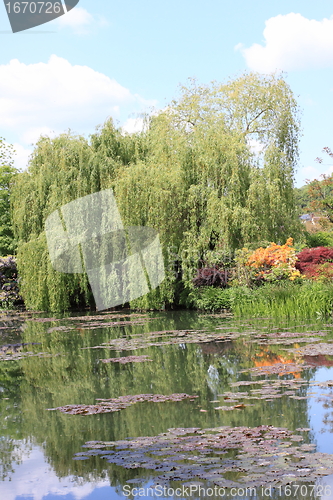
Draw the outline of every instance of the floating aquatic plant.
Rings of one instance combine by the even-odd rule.
[[[86,415],[117,412],[139,402],[143,402],[146,401],[158,403],[169,401],[176,402],[186,399],[194,400],[193,399],[199,397],[195,395],[190,395],[183,393],[176,393],[167,396],[158,394],[148,394],[132,395],[120,396],[119,398],[101,399],[100,402],[94,405],[70,405],[54,408],[50,408],[47,410],[59,410],[64,413],[75,415]]]
[[[148,355],[142,355],[140,356],[128,356],[116,358],[100,359],[101,362],[106,363],[111,363],[109,362],[124,364],[136,362],[139,362],[152,361],[152,359],[150,359]]]
[[[29,357],[46,357],[57,356],[61,355],[60,353],[54,354],[47,352],[39,352],[35,353],[30,351],[22,351],[23,348],[29,345],[37,345],[42,343],[36,342],[28,342],[30,343],[25,343],[5,344],[0,347],[0,361],[9,361],[18,360]]]
[[[239,337],[240,334],[236,333],[217,334],[203,331],[183,330],[172,330],[168,331],[162,331],[152,332],[148,334],[138,334],[131,338],[118,338],[112,339],[100,345],[82,348],[82,349],[101,348],[107,348],[118,351],[127,350],[134,350],[154,346],[159,346],[183,343],[186,344],[193,343],[226,342]]]
[[[87,459],[92,456],[99,456],[108,462],[130,469],[148,469],[156,472],[155,482],[208,480],[225,488],[237,486],[258,486],[268,484],[275,486],[288,484],[293,481],[314,481],[319,477],[333,473],[332,455],[322,453],[312,453],[316,445],[310,444],[295,445],[303,440],[302,433],[310,430],[306,428],[299,428],[296,434],[285,428],[279,428],[267,425],[256,427],[221,427],[205,429],[195,428],[171,428],[165,433],[153,436],[109,442],[95,441],[86,442],[82,447],[90,449],[75,455],[74,460]]]
[[[317,344],[309,344],[303,347],[297,348],[290,350],[292,352],[302,355],[313,356],[324,355],[328,355],[333,356],[333,343],[321,343]]]
[[[309,365],[290,362],[283,363],[279,362],[268,366],[264,366],[249,368],[240,371],[243,372],[250,372],[254,375],[272,374],[283,375],[291,373],[297,373],[312,367]]]

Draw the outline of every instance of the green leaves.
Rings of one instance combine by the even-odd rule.
[[[13,157],[14,151],[12,146],[6,144],[2,138],[0,138],[0,256],[4,256],[15,253],[16,249],[16,243],[13,232],[10,202],[10,198],[13,182],[19,170],[13,167]]]
[[[41,306],[61,311],[75,301],[87,306],[91,298],[86,277],[73,276],[65,278],[51,268],[41,238],[47,216],[62,205],[82,196],[108,188],[113,188],[123,224],[149,226],[158,231],[163,250],[166,276],[159,288],[134,301],[131,305],[140,308],[160,308],[177,303],[184,288],[190,287],[201,259],[233,252],[250,241],[270,240],[278,242],[296,234],[300,225],[295,213],[293,194],[293,174],[297,156],[299,128],[298,108],[290,89],[280,75],[265,76],[253,73],[249,73],[225,84],[200,85],[193,80],[181,89],[179,98],[159,113],[147,118],[145,128],[141,133],[129,135],[116,128],[110,119],[91,137],[90,144],[86,139],[67,133],[53,139],[45,137],[40,139],[32,156],[28,171],[19,175],[13,193],[13,210],[15,235],[19,243],[19,269],[22,275],[25,299],[28,307]],[[263,151],[258,157],[251,150],[249,140],[258,142]],[[176,259],[170,256],[169,248],[175,249]],[[38,270],[37,259],[42,259]]]

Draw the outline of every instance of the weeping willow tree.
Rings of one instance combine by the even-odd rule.
[[[61,311],[75,305],[83,306],[94,303],[86,274],[66,274],[54,270],[49,255],[44,228],[46,218],[53,212],[69,202],[81,197],[110,187],[118,171],[129,162],[129,156],[136,149],[130,146],[133,141],[130,137],[122,139],[120,131],[117,131],[109,121],[101,133],[93,137],[90,145],[84,138],[74,136],[69,133],[60,135],[57,139],[42,137],[38,142],[27,170],[18,176],[13,192],[13,214],[15,234],[19,242],[17,255],[19,272],[21,277],[21,289],[27,306],[34,309]]]
[[[248,244],[265,240],[283,243],[290,236],[297,238],[301,227],[295,213],[293,193],[293,179],[298,157],[298,145],[300,129],[298,107],[290,89],[282,77],[277,75],[265,76],[254,74],[248,74],[224,85],[214,83],[208,86],[197,85],[192,79],[188,87],[182,87],[180,98],[172,102],[166,110],[151,120],[148,136],[148,152],[144,167],[150,169],[154,184],[160,179],[170,178],[179,192],[170,208],[161,197],[164,208],[165,219],[157,218],[150,211],[149,222],[163,234],[168,234],[166,240],[181,263],[182,280],[189,285],[200,263],[214,264],[233,254],[234,250]],[[149,206],[145,194],[134,196],[127,204],[142,214]],[[253,145],[261,150],[258,155],[253,152]],[[172,269],[170,261],[167,269]]]
[[[65,133],[56,139],[40,138],[27,171],[19,175],[12,195],[15,235],[18,242],[18,263],[22,281],[22,292],[29,308],[63,310],[76,303],[84,305],[93,303],[86,275],[72,275],[56,272],[52,267],[48,254],[44,230],[45,219],[55,210],[75,199],[108,188],[113,189],[124,226],[149,226],[158,231],[163,250],[166,278],[159,287],[133,302],[133,307],[158,308],[177,302],[180,288],[191,282],[200,261],[221,261],[222,256],[250,242],[265,240],[280,242],[291,236],[296,237],[299,229],[293,198],[293,178],[298,156],[299,124],[298,107],[290,89],[280,75],[263,76],[251,73],[224,84],[198,85],[193,79],[180,92],[180,97],[157,115],[148,117],[143,132],[131,135],[124,134],[109,121],[88,140]],[[261,154],[252,152],[255,145]]]

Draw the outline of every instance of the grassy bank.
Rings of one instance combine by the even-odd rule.
[[[256,288],[241,287],[219,288],[207,287],[191,291],[188,296],[188,301],[192,303],[192,306],[198,309],[208,311],[217,311],[223,309],[229,309],[236,317],[247,316],[258,317],[265,316],[276,317],[307,318],[326,317],[332,315],[333,309],[333,283],[325,283],[307,280],[302,283],[285,282],[275,283],[274,284],[268,283]]]

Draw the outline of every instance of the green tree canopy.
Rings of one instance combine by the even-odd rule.
[[[4,138],[0,138],[0,255],[3,256],[14,254],[16,250],[16,242],[14,236],[11,217],[10,200],[11,188],[14,178],[19,171],[13,166],[13,157],[14,151],[12,146],[5,143]]]
[[[328,175],[323,173],[321,176],[321,180],[316,179],[312,181],[307,183],[308,187],[308,195],[310,199],[310,205],[312,209],[318,211],[323,217],[327,217],[328,220],[332,225],[333,221],[333,174]],[[333,160],[333,153],[330,148],[326,147],[322,150]],[[320,163],[323,162],[322,158],[315,159]]]
[[[58,273],[52,269],[45,242],[44,225],[47,216],[62,205],[79,197],[107,188],[113,188],[124,226],[135,225],[154,227],[159,233],[166,265],[166,278],[160,287],[132,304],[141,307],[159,307],[177,302],[180,277],[184,287],[189,285],[201,260],[219,262],[227,251],[231,253],[249,242],[267,240],[281,243],[291,236],[295,238],[300,226],[295,210],[293,183],[294,171],[298,156],[299,124],[298,106],[289,87],[282,76],[250,73],[225,84],[214,83],[204,86],[190,80],[189,85],[181,88],[179,97],[164,110],[147,118],[146,128],[140,133],[126,135],[109,120],[91,136],[90,141],[66,133],[54,139],[41,138],[32,156],[28,170],[17,177],[13,203],[16,236],[19,242],[19,268],[23,278],[23,292],[27,305],[37,308],[64,309],[76,301],[90,301],[86,277]],[[257,141],[263,151],[259,156],[253,153],[250,141]]]

